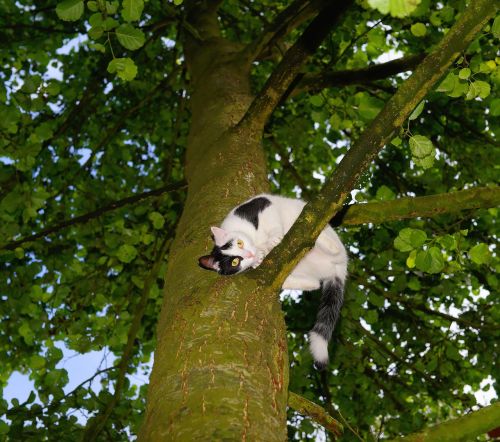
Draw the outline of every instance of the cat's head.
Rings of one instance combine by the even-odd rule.
[[[239,232],[233,232],[227,231],[218,227],[211,227],[212,232],[215,245],[210,254],[199,258],[199,265],[203,268],[215,271],[222,275],[230,275],[242,272],[252,266],[257,260],[257,250],[248,236]]]

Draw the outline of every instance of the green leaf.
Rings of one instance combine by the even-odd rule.
[[[486,243],[480,243],[471,248],[468,253],[471,260],[477,264],[485,264],[489,262],[492,258],[491,253]]]
[[[131,81],[136,77],[137,73],[137,68],[133,60],[127,57],[128,58],[116,58],[111,61],[108,65],[107,69],[109,73],[117,73],[118,77],[125,81]]]
[[[22,323],[18,330],[20,335],[21,335],[26,343],[26,344],[31,345],[33,342],[34,337],[34,333],[30,326],[29,322],[25,320]]]
[[[434,163],[435,157],[433,156],[426,156],[428,157],[420,158],[414,157],[413,160],[417,166],[424,168],[422,169],[427,169],[432,167]]]
[[[91,48],[96,50],[102,53],[105,53],[106,49],[104,45],[99,43],[90,43],[88,46]]]
[[[412,25],[410,29],[412,34],[416,36],[417,37],[422,37],[426,35],[427,29],[425,25],[425,24],[419,22]]]
[[[471,74],[471,70],[468,68],[464,68],[460,70],[458,76],[459,78],[464,80],[469,78]]]
[[[119,6],[119,2],[116,0],[115,0],[111,2],[110,1],[106,1],[106,10],[107,14],[113,15],[114,14],[117,12]]]
[[[309,97],[309,101],[313,106],[318,107],[322,106],[324,102],[323,98],[319,95],[314,95]]]
[[[140,30],[135,28],[129,24],[122,24],[117,28],[115,32],[118,39],[121,45],[130,50],[136,50],[143,46],[145,39],[144,33]]]
[[[479,92],[478,96],[483,99],[489,96],[491,89],[491,88],[490,84],[484,81],[479,80],[474,82],[474,83],[479,90]]]
[[[110,17],[107,17],[105,21],[103,23],[103,27],[105,31],[109,31],[117,27],[118,25],[118,21]]]
[[[174,5],[178,6],[182,4],[183,2],[183,0],[173,0]]]
[[[500,39],[500,15],[498,15],[495,19],[492,26],[491,30],[493,34],[496,38]]]
[[[390,13],[392,16],[401,18],[410,15],[416,8],[420,4],[421,0],[368,0],[368,3],[371,7],[376,9],[383,14]]]
[[[500,98],[496,98],[492,100],[490,104],[490,114],[495,117],[500,115]]]
[[[435,155],[435,149],[433,143],[427,137],[420,135],[417,135],[410,137],[409,142],[411,151],[413,156],[418,158],[422,158]]]
[[[43,357],[39,355],[35,354],[30,357],[30,364],[29,362],[30,367],[34,370],[36,370],[40,369],[44,367],[46,363],[46,359]]]
[[[84,5],[83,0],[66,0],[57,4],[56,11],[59,18],[64,21],[75,21],[79,19],[82,15],[84,11]]]
[[[446,343],[446,356],[450,359],[455,361],[459,361],[461,358],[461,356],[456,347],[450,343]]]
[[[388,187],[384,185],[383,185],[377,189],[376,198],[378,200],[384,201],[391,200],[395,199],[395,193]]]
[[[97,26],[99,27],[91,28],[88,32],[88,34],[91,39],[96,40],[103,36],[104,30],[105,29],[101,26]]]
[[[412,250],[407,258],[406,263],[406,264],[408,268],[413,268],[415,267],[415,263],[417,252],[416,250]]]
[[[363,317],[368,324],[375,324],[378,320],[378,314],[376,310],[367,310],[363,315]]]
[[[376,116],[380,111],[384,105],[384,102],[374,97],[369,96],[365,94],[360,95],[359,114],[364,120],[369,121],[376,117]]]
[[[447,93],[447,95],[453,98],[456,98],[466,94],[468,90],[469,86],[467,82],[463,82],[459,81],[457,76],[457,81],[453,90],[452,91]]]
[[[436,89],[437,92],[441,92],[448,93],[454,90],[455,86],[458,81],[458,77],[454,74],[450,72],[445,78],[438,86]]]
[[[120,246],[117,252],[117,258],[121,261],[125,263],[129,263],[135,259],[137,255],[137,250],[136,248],[132,246],[127,244],[122,244],[124,245]]]
[[[158,212],[151,212],[148,216],[152,223],[154,228],[156,229],[160,229],[164,226],[165,221],[164,217]]]
[[[415,262],[417,268],[428,273],[439,273],[444,267],[444,260],[441,251],[436,247],[432,247],[427,250],[422,250],[418,252],[416,257]]]
[[[97,27],[102,26],[103,22],[103,16],[101,12],[98,12],[93,14],[89,17],[88,21],[92,28],[93,27]]]
[[[422,246],[425,242],[427,238],[427,234],[423,231],[418,229],[408,228],[404,228],[399,232],[398,237],[394,240],[394,244],[395,248],[403,252],[407,252]]]
[[[398,135],[397,137],[396,137],[391,140],[391,144],[397,147],[401,146],[402,140]]]
[[[438,238],[438,242],[446,249],[451,251],[456,249],[457,247],[457,242],[454,236],[450,235],[445,235],[445,236]]]
[[[128,22],[135,21],[139,20],[141,16],[144,6],[143,0],[123,0],[123,8],[121,13],[124,20]]]
[[[424,108],[424,101],[421,101],[416,107],[413,111],[409,117],[409,120],[415,120],[420,115]]]
[[[8,434],[9,432],[10,427],[5,421],[1,420],[0,421],[0,434]]]
[[[98,7],[97,1],[94,1],[92,0],[87,2],[87,8],[92,12],[97,12],[99,10]]]

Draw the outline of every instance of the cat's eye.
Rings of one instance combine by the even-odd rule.
[[[232,261],[231,265],[234,266],[232,267],[238,266],[239,262],[239,259],[238,258],[234,258]]]
[[[243,248],[244,246],[244,242],[242,240],[238,240],[237,243],[237,244],[239,248]]]

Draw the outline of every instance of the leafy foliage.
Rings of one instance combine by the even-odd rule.
[[[109,401],[117,372],[112,366],[70,393],[66,388],[70,374],[64,368],[62,346],[81,353],[104,349],[119,357],[123,352],[140,293],[164,238],[172,238],[186,197],[183,189],[157,195],[26,242],[22,239],[62,221],[103,208],[123,198],[182,181],[189,124],[188,102],[192,85],[184,63],[182,33],[196,34],[196,28],[185,20],[185,5],[151,0],[34,2],[0,1],[0,77],[0,313],[3,326],[0,332],[0,387],[5,386],[14,371],[29,375],[36,389],[25,402],[0,400],[0,433],[14,440],[79,439],[83,426],[71,410],[93,415]],[[475,406],[473,393],[489,375],[498,394],[497,356],[500,313],[493,294],[498,292],[497,209],[339,229],[350,250],[350,279],[340,326],[334,335],[330,375],[320,375],[312,369],[305,334],[314,321],[318,297],[308,293],[296,298],[285,296],[291,370],[290,389],[335,410],[364,439],[383,431],[384,438],[410,432]],[[357,190],[354,203],[435,194],[468,187],[493,185],[499,176],[491,161],[498,156],[500,61],[497,55],[500,21],[497,17],[477,38],[376,159]],[[384,77],[292,95],[274,112],[263,141],[273,191],[286,195],[312,196],[366,126],[375,117],[406,74]],[[464,1],[454,0],[437,5],[427,1],[368,1],[369,6],[355,6],[308,63],[306,73],[354,70],[380,63],[384,54],[397,52],[403,56],[423,53],[442,38],[464,8]],[[254,40],[287,4],[281,1],[243,3],[230,0],[222,2],[219,15],[224,37],[244,44]],[[145,387],[127,381],[105,433],[110,440],[128,440],[128,435],[137,433],[144,408]],[[130,364],[130,372],[145,371],[155,347],[155,325],[161,303],[164,264],[153,284]],[[256,63],[251,74],[255,92],[265,82],[280,56],[272,53]],[[313,440],[318,428],[290,413],[290,439]],[[301,28],[286,35],[280,44],[291,45]],[[354,432],[346,431],[345,440],[358,440]],[[91,381],[99,382],[103,388],[96,392]]]

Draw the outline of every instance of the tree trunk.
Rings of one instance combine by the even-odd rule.
[[[219,38],[209,22],[198,24],[198,29],[205,27],[205,40],[201,43],[191,39],[186,42],[187,60],[192,80],[192,89],[190,99],[192,118],[186,156],[187,200],[170,253],[163,306],[158,325],[157,350],[149,387],[146,416],[140,435],[140,440],[262,440],[269,441],[286,439],[286,414],[288,371],[287,347],[284,321],[278,298],[258,288],[255,281],[242,277],[221,277],[198,267],[197,258],[212,248],[208,226],[219,224],[231,208],[254,194],[268,190],[265,159],[260,136],[234,127],[244,114],[253,98],[250,91],[248,63],[240,57],[235,46]]]

